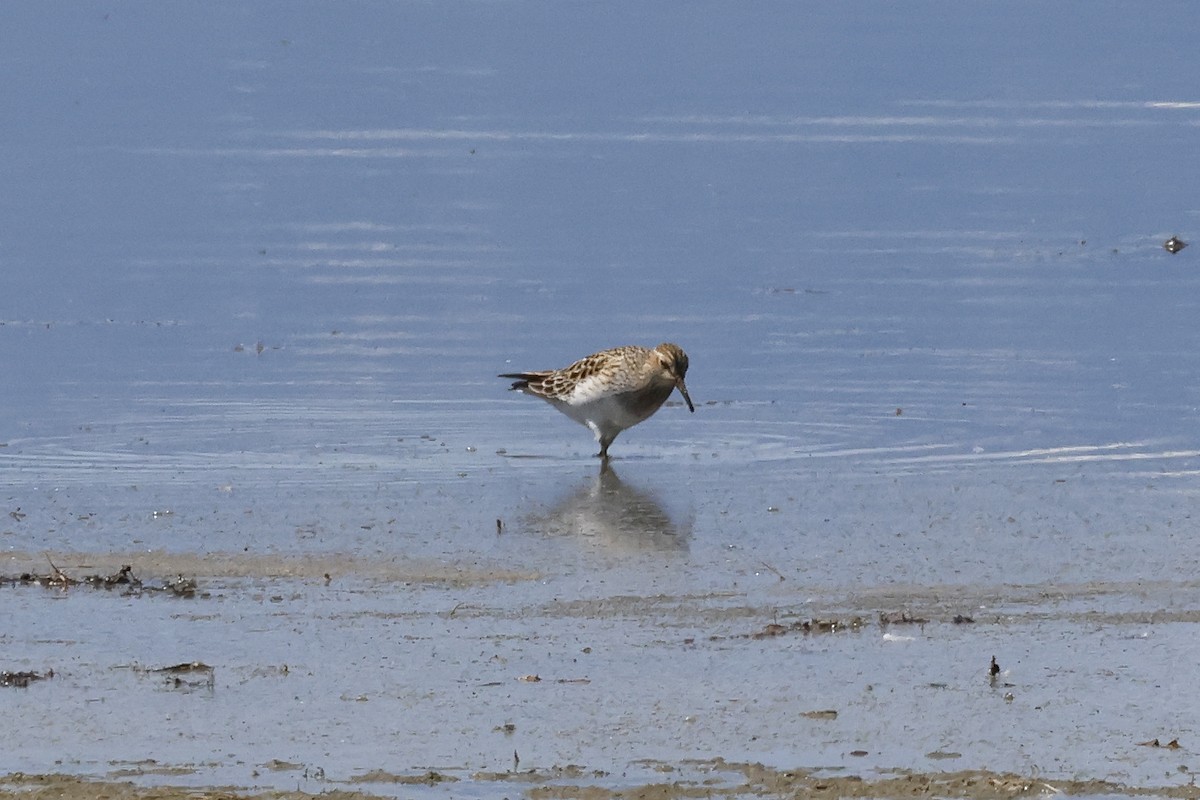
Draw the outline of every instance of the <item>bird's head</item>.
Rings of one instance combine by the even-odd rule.
[[[664,372],[673,382],[684,398],[690,411],[694,413],[695,409],[686,388],[685,379],[689,364],[688,357],[681,347],[672,343],[664,343],[657,346],[654,351],[661,367]]]

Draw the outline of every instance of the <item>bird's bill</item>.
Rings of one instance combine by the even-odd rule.
[[[676,385],[685,400],[690,412],[694,413],[695,409],[692,401],[689,395],[685,384],[682,378],[677,381]]]

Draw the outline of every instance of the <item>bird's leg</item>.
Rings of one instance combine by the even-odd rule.
[[[609,458],[608,448],[615,438],[615,434],[614,436],[601,436],[599,440],[601,447],[600,451],[596,456],[607,462]]]

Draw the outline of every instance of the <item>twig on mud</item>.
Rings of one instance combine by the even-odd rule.
[[[57,586],[62,585],[64,588],[75,582],[58,567],[54,563],[47,552],[45,556],[52,570],[52,574],[47,581],[48,585]]]
[[[760,561],[760,564],[766,569],[776,575],[781,582],[786,580],[785,576],[778,570],[771,565],[764,561]]]

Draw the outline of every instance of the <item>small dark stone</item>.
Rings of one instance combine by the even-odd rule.
[[[1164,243],[1163,246],[1168,252],[1173,254],[1177,253],[1186,247],[1188,244],[1176,236],[1173,236]]]

